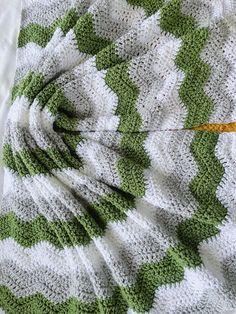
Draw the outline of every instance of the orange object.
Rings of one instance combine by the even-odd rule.
[[[236,132],[236,122],[231,122],[233,123],[225,124],[205,124],[197,127],[191,129],[201,131],[218,132]]]

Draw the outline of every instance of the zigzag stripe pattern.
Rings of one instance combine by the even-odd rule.
[[[65,0],[27,0],[23,6],[21,26],[18,42],[17,66],[11,105],[5,130],[4,145],[5,182],[0,214],[0,310],[10,314],[25,313],[141,313],[164,314],[184,313],[221,314],[236,307],[235,267],[236,263],[235,186],[235,137],[233,133],[221,133],[227,123],[231,125],[235,118],[235,97],[232,87],[235,72],[233,51],[235,35],[234,29],[236,6],[232,1],[186,0]]]

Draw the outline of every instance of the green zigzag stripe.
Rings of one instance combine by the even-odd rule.
[[[193,18],[185,16],[181,13],[181,0],[173,0],[164,7],[161,11],[161,26],[163,30],[181,38],[183,42],[182,46],[176,58],[176,64],[186,75],[183,83],[180,89],[180,97],[188,109],[188,116],[185,123],[185,127],[191,127],[208,122],[209,116],[213,106],[212,101],[204,94],[204,85],[210,74],[210,67],[202,62],[200,55],[208,37],[208,29],[204,28],[198,28]],[[187,245],[191,245],[197,249],[197,245],[203,240],[218,233],[216,225],[222,221],[228,212],[221,203],[216,199],[216,190],[224,173],[224,169],[216,158],[214,153],[214,149],[218,139],[218,134],[203,133],[197,133],[191,144],[191,150],[199,167],[199,171],[197,175],[190,185],[191,192],[201,206],[192,218],[179,224],[178,234],[180,239]],[[215,176],[211,177],[214,172]],[[204,141],[205,145],[201,142]]]
[[[179,93],[180,98],[188,109],[188,115],[185,124],[185,128],[191,128],[208,122],[209,115],[213,107],[213,104],[209,97],[204,93],[204,85],[210,74],[210,67],[201,60],[200,54],[205,45],[208,38],[208,28],[198,28],[196,23],[193,18],[182,14],[181,7],[182,0],[174,0],[166,4],[161,10],[161,20],[160,24],[162,29],[166,32],[173,34],[176,37],[182,39],[182,45],[175,61],[178,68],[182,70],[185,74],[184,80],[180,88]]]
[[[139,95],[139,91],[138,89],[131,80],[128,73],[129,68],[129,64],[126,62],[124,62],[115,66],[108,70],[105,79],[106,84],[117,94],[118,98],[118,105],[116,110],[116,114],[120,116],[120,120],[119,131],[124,132],[128,132],[139,131],[139,127],[141,126],[141,118],[135,106],[137,100]]]
[[[73,129],[78,124],[79,120],[73,118],[73,115],[75,115],[75,105],[66,98],[62,89],[59,85],[53,82],[48,84],[44,86],[43,76],[40,74],[29,72],[25,77],[18,85],[14,87],[12,94],[13,101],[19,96],[25,96],[31,104],[35,100],[37,100],[42,109],[45,108],[54,116],[58,115],[58,118],[56,122],[57,126],[61,127],[65,126],[66,129]],[[58,114],[60,108],[64,113]],[[66,115],[72,116],[71,118]]]
[[[0,304],[7,310],[19,313],[22,311],[24,303],[27,303],[28,307],[24,313],[27,314],[34,308],[41,308],[42,303],[46,307],[47,313],[110,313],[110,311],[117,313],[127,313],[128,306],[129,307],[141,313],[149,309],[152,305],[155,290],[158,286],[182,280],[184,275],[184,267],[190,267],[200,263],[195,253],[184,246],[179,246],[178,249],[169,250],[166,256],[161,262],[157,263],[144,264],[141,266],[137,275],[137,283],[129,287],[115,287],[112,297],[105,299],[98,299],[92,303],[84,303],[74,298],[70,298],[65,302],[58,304],[53,303],[41,294],[37,294],[30,296],[17,298],[13,295],[7,287],[0,286],[0,289],[2,300],[0,298]],[[9,302],[9,300],[14,300],[14,302]]]
[[[2,301],[0,298],[0,305],[15,314],[22,312],[23,308],[25,314],[30,314],[34,309],[43,308],[45,307],[46,313],[50,314],[57,313],[68,313],[72,314],[77,313],[116,313],[123,314],[127,313],[128,307],[132,308],[141,313],[152,306],[152,300],[154,296],[155,288],[163,284],[172,283],[183,278],[184,271],[184,267],[191,267],[200,263],[195,253],[188,248],[182,245],[175,249],[169,250],[165,258],[159,263],[142,264],[138,273],[136,284],[130,287],[115,287],[112,297],[105,299],[98,299],[94,302],[90,303],[84,303],[74,298],[70,298],[65,302],[58,304],[52,302],[40,294],[24,297],[15,297],[7,287],[0,286],[0,294],[2,297]],[[26,308],[23,307],[27,304]],[[10,300],[14,302],[9,302]]]
[[[73,217],[72,219],[66,220],[48,221],[45,217],[41,215],[29,222],[24,222],[13,213],[10,213],[0,216],[0,240],[10,237],[15,239],[19,244],[25,247],[30,247],[41,241],[48,241],[62,250],[65,246],[86,245],[91,242],[92,238],[102,236],[105,234],[107,224],[110,222],[126,220],[127,217],[125,212],[135,207],[133,198],[126,198],[117,192],[112,193],[103,197],[96,203],[87,205],[86,207],[87,215]]]
[[[75,109],[75,105],[66,98],[62,89],[58,84],[52,82],[45,86],[36,97],[36,98],[43,109],[44,108],[46,107],[49,112],[54,116],[58,114],[59,110],[60,109],[67,113],[71,115],[75,114],[76,110]]]
[[[28,42],[33,42],[43,47],[45,47],[52,37],[56,29],[59,28],[63,31],[64,35],[71,29],[73,29],[75,33],[77,41],[78,47],[81,52],[93,55],[107,46],[112,42],[102,38],[97,35],[94,28],[93,20],[93,16],[91,13],[87,13],[80,17],[78,17],[75,9],[72,9],[61,19],[56,20],[53,24],[47,27],[42,26],[34,23],[30,24],[21,30],[19,35],[18,42],[18,47],[24,47]]]
[[[223,167],[215,156],[214,150],[218,140],[219,133],[197,132],[193,140],[191,146],[191,151],[198,165],[199,169],[197,176],[193,180],[190,185],[190,189],[193,195],[198,202],[199,208],[192,218],[181,223],[179,227],[179,237],[182,242],[197,249],[198,244],[205,239],[217,234],[218,230],[217,225],[223,221],[227,214],[227,210],[216,197],[216,191],[224,174],[224,169]]]
[[[81,17],[80,18],[74,28],[74,31],[76,35],[79,50],[84,53],[94,55],[104,48],[110,44],[111,44],[111,41],[100,37],[96,34],[93,23],[93,16],[91,13],[87,13]]]
[[[154,263],[146,263],[140,266],[136,279],[136,283],[130,287],[121,287],[117,286],[112,297],[105,300],[98,300],[91,304],[84,303],[72,298],[60,304],[54,304],[41,295],[37,294],[27,297],[17,298],[5,287],[0,287],[1,293],[0,305],[10,312],[18,313],[22,311],[23,304],[27,303],[28,308],[25,313],[30,313],[35,306],[47,305],[47,313],[62,313],[66,310],[69,314],[71,308],[81,314],[84,308],[87,313],[109,312],[111,309],[115,311],[119,309],[119,313],[125,313],[129,307],[140,313],[147,311],[151,308],[155,292],[158,287],[165,284],[180,282],[183,279],[185,267],[195,267],[201,265],[201,259],[197,248],[201,241],[215,235],[219,232],[217,225],[224,219],[226,211],[217,199],[215,195],[216,189],[222,178],[224,171],[222,166],[215,156],[214,152],[218,137],[217,133],[196,132],[196,140],[192,146],[192,151],[199,165],[199,170],[198,174],[192,183],[192,189],[202,200],[196,213],[192,218],[180,224],[178,228],[179,237],[182,243],[175,247],[169,249],[166,255],[160,262]],[[210,195],[210,201],[203,201],[201,195]]]
[[[120,58],[117,54],[116,49],[116,43],[112,42],[114,43],[112,43],[97,53],[96,58],[96,67],[99,71],[100,70],[106,69],[118,64],[122,63],[124,60]]]
[[[74,150],[76,147],[76,143],[81,140],[81,136],[76,135],[67,142],[69,135],[65,135],[64,138],[65,142],[70,150],[64,150],[60,151],[55,148],[49,148],[44,150],[39,148],[32,148],[22,149],[14,153],[10,144],[4,144],[3,149],[3,159],[5,166],[18,174],[22,177],[29,176],[27,175],[33,176],[41,174],[49,174],[54,170],[61,170],[71,168],[80,169],[83,165],[83,160],[78,156]],[[123,156],[118,161],[118,169],[123,176],[124,180],[120,187],[119,186],[120,193],[128,193],[126,197],[141,196],[144,192],[144,188],[143,169],[146,169],[143,165],[136,162],[128,156]],[[145,139],[146,133],[141,136],[136,138],[137,143],[132,143],[131,148],[133,149],[133,153],[137,152],[141,157],[143,153],[142,147],[139,143]],[[141,176],[138,178],[135,176],[137,175]],[[127,139],[131,137],[127,135]]]
[[[106,84],[118,95],[118,105],[115,113],[120,117],[120,124],[118,130],[124,133],[120,146],[122,151],[127,151],[131,137],[130,136],[130,132],[138,132],[141,125],[141,118],[136,108],[136,103],[139,95],[139,91],[130,78],[128,72],[128,67],[129,65],[126,61],[121,64],[118,64],[108,70],[105,79]],[[125,191],[130,193],[135,196],[143,196],[145,192],[145,188],[143,172],[144,168],[149,167],[150,163],[149,159],[143,147],[143,144],[148,134],[144,133],[138,138],[138,136],[134,144],[136,153],[138,150],[143,158],[143,164],[135,162],[132,159],[122,158],[118,161],[118,168],[122,181],[122,189]]]
[[[70,150],[68,151],[60,151],[54,148],[45,150],[39,148],[31,149],[24,149],[14,154],[10,144],[4,144],[3,149],[3,159],[5,166],[17,173],[21,176],[25,176],[29,174],[35,175],[37,174],[48,173],[52,170],[57,169],[61,169],[71,167],[79,169],[82,165],[81,161],[76,155],[75,151],[78,144],[83,138],[78,134],[63,134],[62,137],[64,142]],[[28,164],[26,168],[25,162]]]
[[[78,217],[74,217],[72,220],[64,222],[65,221],[58,221],[52,222],[48,221],[44,216],[40,216],[35,219],[31,222],[23,222],[12,213],[8,214],[0,217],[0,240],[3,240],[9,237],[13,238],[18,243],[22,246],[26,247],[30,247],[42,241],[47,241],[52,244],[56,247],[61,249],[67,246],[71,246],[79,244],[84,246],[90,242],[90,238],[88,234],[81,223]]]
[[[70,151],[60,151],[54,148],[50,148],[45,150],[39,148],[29,149],[23,149],[13,154],[10,144],[5,144],[3,147],[3,160],[5,165],[10,169],[16,172],[23,177],[29,175],[33,176],[40,174],[47,174],[56,169],[74,168],[79,169],[81,168],[82,164],[81,160],[76,156],[75,158]]]
[[[65,34],[75,25],[78,19],[79,18],[75,9],[70,9],[65,15],[63,18],[58,19],[49,26],[45,27],[35,23],[31,23],[21,30],[18,39],[18,47],[22,47],[26,45],[27,43],[32,42],[33,42],[43,47],[45,47],[52,37],[54,32],[55,32],[56,28],[60,28],[63,32]]]
[[[162,7],[164,3],[164,0],[127,0],[127,1],[129,4],[142,7],[145,11],[146,15],[148,16],[152,15]]]

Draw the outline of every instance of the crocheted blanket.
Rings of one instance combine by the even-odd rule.
[[[0,312],[9,314],[70,313],[134,313],[175,314],[180,313],[221,314],[236,307],[236,133],[225,131],[233,131],[236,119],[236,6],[234,1],[227,0],[29,0],[23,3],[21,27],[18,41],[17,66],[10,110],[5,130],[4,149],[5,174],[3,199],[0,214]]]

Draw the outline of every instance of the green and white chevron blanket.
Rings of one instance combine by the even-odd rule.
[[[236,130],[236,2],[231,0],[29,0],[23,2],[21,26],[18,42],[17,65],[11,105],[6,125],[3,150],[5,167],[4,190],[0,213],[0,313],[13,314],[145,313],[160,314],[221,314],[236,307],[236,133],[227,131]]]

